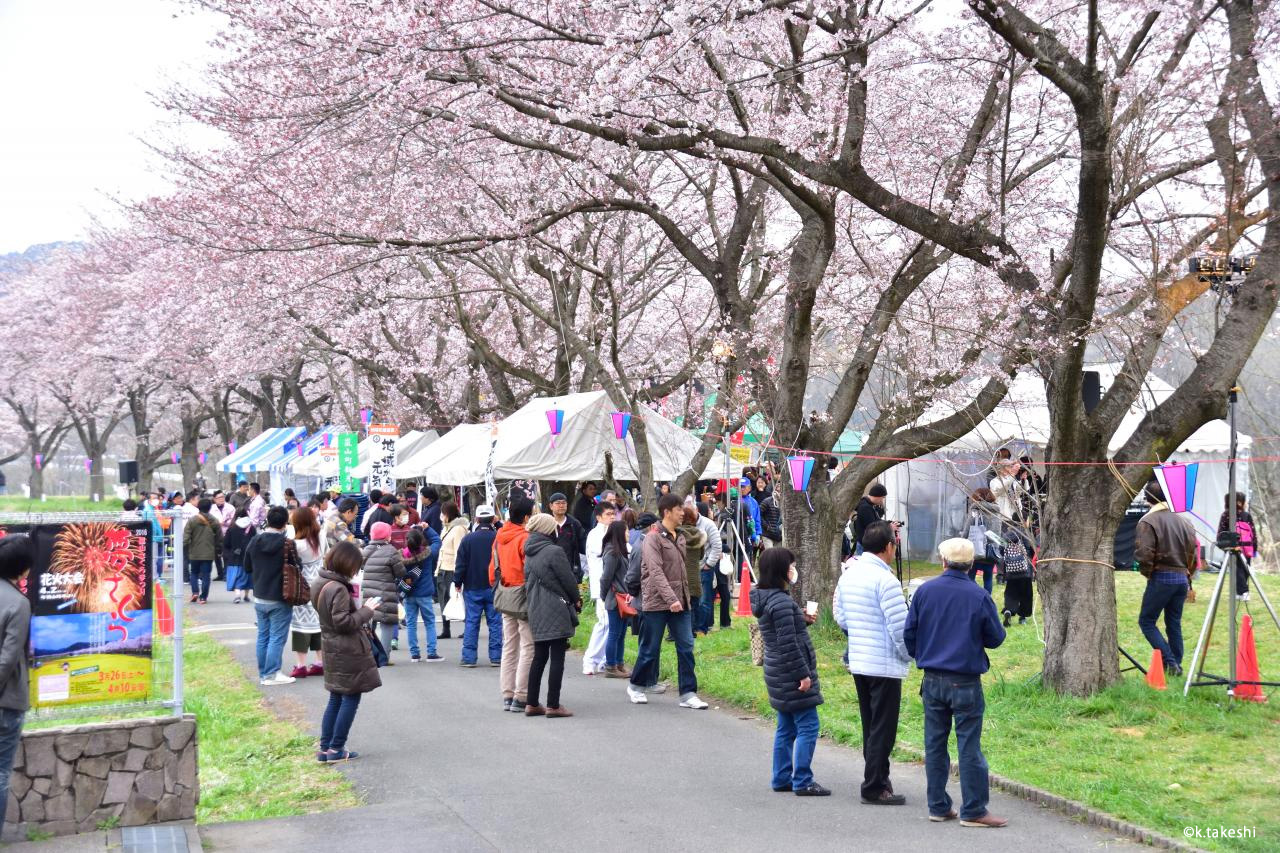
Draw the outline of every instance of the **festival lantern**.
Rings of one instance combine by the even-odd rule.
[[[171,464],[179,464],[181,456],[179,452],[173,451],[175,452],[171,452]]]
[[[206,465],[207,457],[207,452],[201,451],[198,455],[198,461],[201,466]]]
[[[92,473],[93,461],[90,457],[85,457],[84,462],[86,473]]]
[[[37,453],[33,456],[34,465],[37,470],[42,470],[43,464],[43,454]]]
[[[361,420],[365,427],[367,428],[372,421],[374,413],[372,407],[361,407],[360,414]]]
[[[808,486],[814,466],[815,460],[808,456],[789,456],[788,460],[792,490],[805,492],[806,501],[811,511],[814,511],[808,492]]]
[[[616,439],[625,441],[628,435],[632,414],[623,412],[612,412],[611,416]]]
[[[237,442],[233,441],[229,441],[227,445],[229,453],[234,454],[237,449]]]
[[[1189,512],[1194,504],[1194,499],[1199,463],[1173,463],[1164,465],[1155,466],[1154,473],[1163,491],[1170,510],[1176,513]]]
[[[551,436],[551,447],[554,449],[556,445],[556,439],[562,432],[564,416],[564,410],[560,409],[547,409],[546,414]]]

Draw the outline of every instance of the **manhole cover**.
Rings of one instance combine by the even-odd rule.
[[[185,828],[181,826],[145,826],[122,828],[122,844],[124,853],[189,853]]]

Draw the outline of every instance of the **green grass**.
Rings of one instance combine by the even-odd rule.
[[[198,716],[200,796],[196,821],[203,823],[260,819],[333,810],[359,805],[359,800],[346,776],[315,761],[316,738],[302,732],[293,722],[280,719],[263,705],[258,689],[249,680],[229,650],[205,633],[186,635],[187,709]]]
[[[1041,688],[1037,681],[1043,650],[1034,624],[1011,628],[1005,644],[991,653],[992,670],[987,674],[983,749],[993,772],[1061,795],[1179,839],[1185,826],[1252,826],[1255,839],[1199,839],[1194,843],[1212,850],[1274,851],[1280,838],[1280,809],[1276,806],[1280,780],[1280,694],[1268,704],[1228,702],[1222,688],[1193,688],[1190,698],[1182,697],[1182,679],[1172,679],[1165,693],[1148,688],[1137,671],[1125,674],[1123,682],[1089,699],[1062,697]],[[772,718],[760,669],[751,664],[746,619],[735,619],[733,628],[698,639],[696,648],[700,693]],[[844,639],[826,614],[813,630],[825,703],[820,709],[822,734],[839,743],[858,748],[861,738],[856,691],[841,663]],[[1146,665],[1151,652],[1137,627],[1136,618],[1145,580],[1128,572],[1116,576],[1120,642]],[[913,668],[904,684],[896,759],[915,760],[923,742],[923,715],[918,693],[920,673]],[[1280,636],[1255,594],[1251,607],[1263,680],[1280,680]],[[1183,623],[1188,663],[1200,630],[1215,575],[1199,582],[1200,601],[1186,606]],[[1226,672],[1225,603],[1209,654],[1210,672]],[[588,607],[573,645],[584,647],[594,619]],[[664,651],[661,677],[675,681],[674,653]],[[1280,584],[1271,583],[1268,591],[1280,598]],[[629,640],[629,658],[634,660],[635,640]],[[821,778],[820,748],[815,762]],[[1004,591],[996,586],[997,603]]]
[[[34,500],[19,496],[0,496],[0,512],[21,513],[50,513],[61,512],[102,511],[119,512],[122,501],[111,495],[96,503],[86,496],[68,497],[59,497],[49,496],[46,501]]]

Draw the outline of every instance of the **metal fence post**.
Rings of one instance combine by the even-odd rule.
[[[186,597],[185,592],[181,587],[185,561],[184,554],[183,535],[187,519],[180,512],[175,515],[172,523],[173,535],[173,566],[170,574],[171,582],[171,607],[174,619],[173,639],[172,688],[172,708],[175,716],[182,717],[184,713],[184,674],[183,657],[184,643],[183,639],[184,627],[183,611]]]

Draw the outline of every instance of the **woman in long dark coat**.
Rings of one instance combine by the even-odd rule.
[[[529,625],[534,638],[534,652],[528,682],[526,716],[569,717],[574,715],[560,704],[560,690],[567,644],[579,621],[577,613],[581,606],[578,582],[563,550],[552,537],[557,529],[555,519],[546,513],[532,516],[526,525],[530,533],[524,547],[526,558],[524,570]],[[539,704],[539,695],[543,670],[549,664],[546,707]]]
[[[357,607],[354,600],[351,580],[364,564],[360,549],[350,542],[342,542],[329,549],[312,592],[312,602],[319,616],[324,662],[324,685],[330,696],[322,721],[320,746],[316,758],[322,762],[343,761],[358,757],[358,753],[346,749],[346,742],[362,695],[379,687],[381,683],[367,627],[373,618],[378,605],[377,597],[366,599],[362,606]]]

